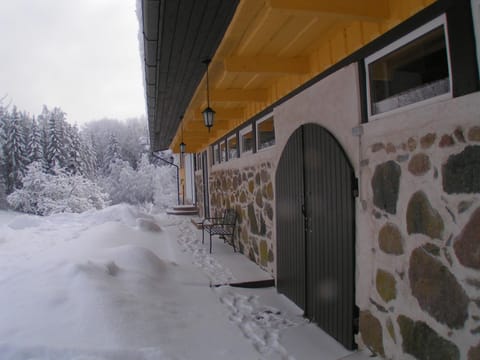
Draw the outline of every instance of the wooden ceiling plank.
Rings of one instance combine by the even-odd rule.
[[[261,73],[284,74],[305,74],[309,72],[309,61],[308,57],[285,57],[285,58],[273,56],[255,56],[251,57],[239,56],[234,57],[227,57],[224,61],[225,70],[230,72],[245,73]]]
[[[337,16],[358,18],[363,19],[371,19],[384,20],[389,18],[390,14],[387,0],[343,0],[339,1],[323,0],[267,0],[268,5],[272,10],[286,12],[291,14],[295,12],[300,13],[308,13],[312,14],[316,13],[321,14],[329,14]]]
[[[263,8],[258,11],[255,18],[251,23],[243,37],[236,51],[237,54],[244,54],[247,48],[252,44],[257,41],[258,37],[258,32],[269,18],[271,9],[267,9]]]
[[[212,102],[263,102],[268,100],[268,93],[267,89],[224,89],[222,90],[213,90],[211,93],[211,98]]]

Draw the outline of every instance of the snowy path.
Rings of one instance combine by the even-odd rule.
[[[231,290],[226,291],[221,291],[221,300],[229,309],[231,313],[230,319],[238,325],[245,337],[251,341],[259,353],[269,358],[288,360],[294,360],[294,357],[288,354],[287,350],[280,344],[280,331],[298,324],[285,318],[280,310],[272,307],[262,305],[259,301],[258,297],[253,295],[248,296],[240,294]]]
[[[228,264],[221,255],[221,241],[216,244],[216,255],[208,254],[208,244],[201,244],[201,233],[186,218],[149,213],[148,209],[119,205],[102,210],[79,214],[56,215],[44,218],[0,211],[0,360],[188,360],[192,359],[267,360],[338,359],[350,354],[320,333],[318,328],[303,319],[299,310],[273,289],[241,289],[225,285],[239,280],[243,275],[238,272],[252,265],[243,255],[223,252],[234,261]],[[319,336],[327,340],[317,344]]]
[[[279,342],[281,330],[288,327],[295,326],[296,322],[286,319],[279,309],[262,305],[259,301],[258,296],[252,295],[243,295],[229,287],[212,287],[217,294],[220,300],[230,311],[229,319],[239,327],[245,337],[251,342],[263,359],[295,360],[287,351]],[[184,220],[179,225],[180,235],[177,240],[183,251],[188,252],[193,256],[194,264],[203,270],[209,278],[212,285],[228,284],[236,281],[230,270],[217,261],[214,256],[210,255],[206,246],[202,246],[198,230],[194,229],[189,220]],[[305,320],[296,320],[301,322]]]
[[[180,234],[177,239],[182,251],[187,252],[193,256],[193,263],[204,271],[207,276],[209,277],[211,285],[218,284],[227,284],[235,281],[233,274],[226,268],[217,261],[216,261],[214,257],[208,253],[207,247],[202,246],[200,238],[198,238],[198,231],[194,230],[192,225],[189,220],[183,219],[178,226],[180,231]]]

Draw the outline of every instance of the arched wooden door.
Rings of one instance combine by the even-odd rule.
[[[305,124],[295,131],[290,138],[282,154],[276,173],[277,259],[277,285],[279,292],[283,293],[304,310],[307,317],[349,349],[354,349],[355,293],[354,273],[355,269],[355,220],[354,203],[355,179],[352,167],[342,148],[337,141],[326,129],[314,124]]]

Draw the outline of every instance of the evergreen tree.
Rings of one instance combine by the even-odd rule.
[[[5,150],[6,138],[6,132],[7,112],[0,99],[0,183],[5,187],[6,192],[5,182],[6,184],[6,162],[4,148]],[[1,197],[1,192],[0,195]]]
[[[84,161],[82,156],[83,148],[82,140],[79,133],[78,129],[76,125],[72,127],[68,126],[67,128],[67,134],[70,139],[70,142],[68,152],[68,157],[67,168],[70,173],[74,174],[78,174],[85,175],[87,172],[87,165]]]
[[[50,115],[49,111],[46,105],[43,105],[42,112],[37,118],[38,129],[39,129],[42,147],[43,155],[43,167],[44,171],[48,171],[49,167],[48,166],[48,122]]]
[[[8,206],[6,198],[6,186],[3,177],[1,177],[0,180],[0,209],[6,209]],[[2,156],[1,151],[0,152],[0,156]]]
[[[104,174],[109,174],[111,170],[111,165],[116,161],[121,159],[120,155],[121,151],[118,141],[114,134],[110,134],[108,145],[104,155],[104,168],[103,170]]]
[[[81,134],[81,149],[80,154],[85,172],[84,175],[89,178],[95,177],[96,171],[96,155],[93,143],[92,138],[88,136],[85,136],[85,134]]]
[[[58,108],[53,108],[55,109],[48,114],[48,120],[46,132],[47,137],[46,156],[47,165],[50,172],[54,172],[54,168],[63,168],[66,164],[65,148],[62,142],[65,138],[63,121],[64,123],[64,113]]]
[[[0,100],[0,209],[4,209],[7,207],[6,196],[7,189],[6,188],[6,181],[5,176],[6,178],[5,168],[6,164],[5,160],[4,149],[6,138],[4,131],[4,125],[6,121],[6,111],[2,105]]]
[[[38,124],[33,117],[28,139],[27,146],[27,152],[28,164],[35,162],[39,162],[45,170],[46,165],[44,159],[44,152],[43,154],[44,149],[42,132]]]
[[[13,107],[12,111],[5,124],[6,126],[6,140],[4,148],[5,162],[5,171],[7,175],[6,184],[8,194],[15,189],[21,187],[21,180],[26,171],[27,161],[25,154],[26,143],[20,118],[20,115],[15,107]]]

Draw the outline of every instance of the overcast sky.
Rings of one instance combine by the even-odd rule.
[[[0,98],[8,94],[4,103],[11,103],[33,115],[39,115],[44,103],[50,108],[57,106],[67,113],[67,119],[72,123],[82,124],[87,121],[106,117],[122,119],[144,115],[145,107],[142,70],[140,60],[138,40],[138,22],[135,11],[136,0],[0,0]]]

